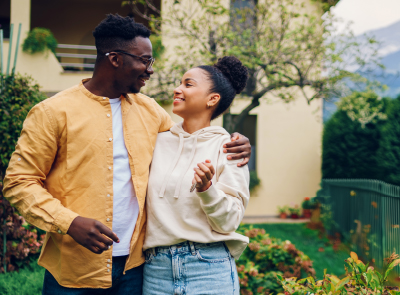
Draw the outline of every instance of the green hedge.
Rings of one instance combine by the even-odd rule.
[[[387,116],[387,120],[380,120],[374,123],[368,123],[363,129],[359,122],[351,120],[344,111],[337,111],[326,123],[324,128],[323,139],[322,172],[324,178],[357,178],[378,179],[396,185],[400,185],[400,96],[396,99],[383,99],[384,103],[384,112]]]

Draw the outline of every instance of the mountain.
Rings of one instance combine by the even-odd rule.
[[[382,55],[385,56],[390,54],[396,52],[400,51],[400,21],[393,24],[383,28],[369,31],[365,33],[369,36],[374,36],[378,41],[382,42],[382,49],[380,50]]]
[[[386,67],[385,72],[384,78],[377,78],[381,83],[385,84],[390,88],[386,92],[381,94],[382,96],[397,97],[400,93],[400,26],[400,21],[393,24],[383,28],[367,32],[366,35],[373,36],[382,43],[382,48],[380,51],[383,57],[382,60],[382,64]]]
[[[382,47],[380,50],[381,55],[383,56],[382,60],[382,64],[386,67],[384,75],[381,77],[375,77],[378,81],[388,86],[390,88],[383,93],[380,93],[381,96],[394,98],[400,95],[400,21],[383,28],[369,31],[365,33],[368,36],[373,36],[378,41],[382,43]],[[336,110],[335,102],[339,99],[333,99],[328,102],[324,102],[323,111],[323,117],[325,122]],[[363,38],[364,34],[357,36],[357,38]]]

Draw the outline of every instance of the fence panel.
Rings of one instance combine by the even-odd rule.
[[[341,232],[356,248],[357,253],[367,259],[374,262],[376,266],[382,267],[384,258],[389,256],[394,252],[400,255],[400,187],[388,184],[378,180],[358,179],[323,179],[322,184],[322,202],[331,207],[333,220]],[[396,270],[400,271],[399,265]]]

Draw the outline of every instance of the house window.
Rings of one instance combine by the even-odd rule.
[[[247,115],[242,124],[235,131],[240,133],[247,137],[250,141],[251,145],[251,151],[252,151],[250,160],[248,164],[249,170],[252,171],[256,170],[256,148],[257,140],[256,142],[257,136],[256,137],[257,131],[257,115]],[[237,115],[233,115],[234,119]]]
[[[10,1],[0,1],[0,29],[3,30],[3,37],[6,39],[8,39],[10,35]]]

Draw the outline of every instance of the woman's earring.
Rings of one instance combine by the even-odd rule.
[[[207,108],[210,108],[211,106],[208,102],[207,104]]]

